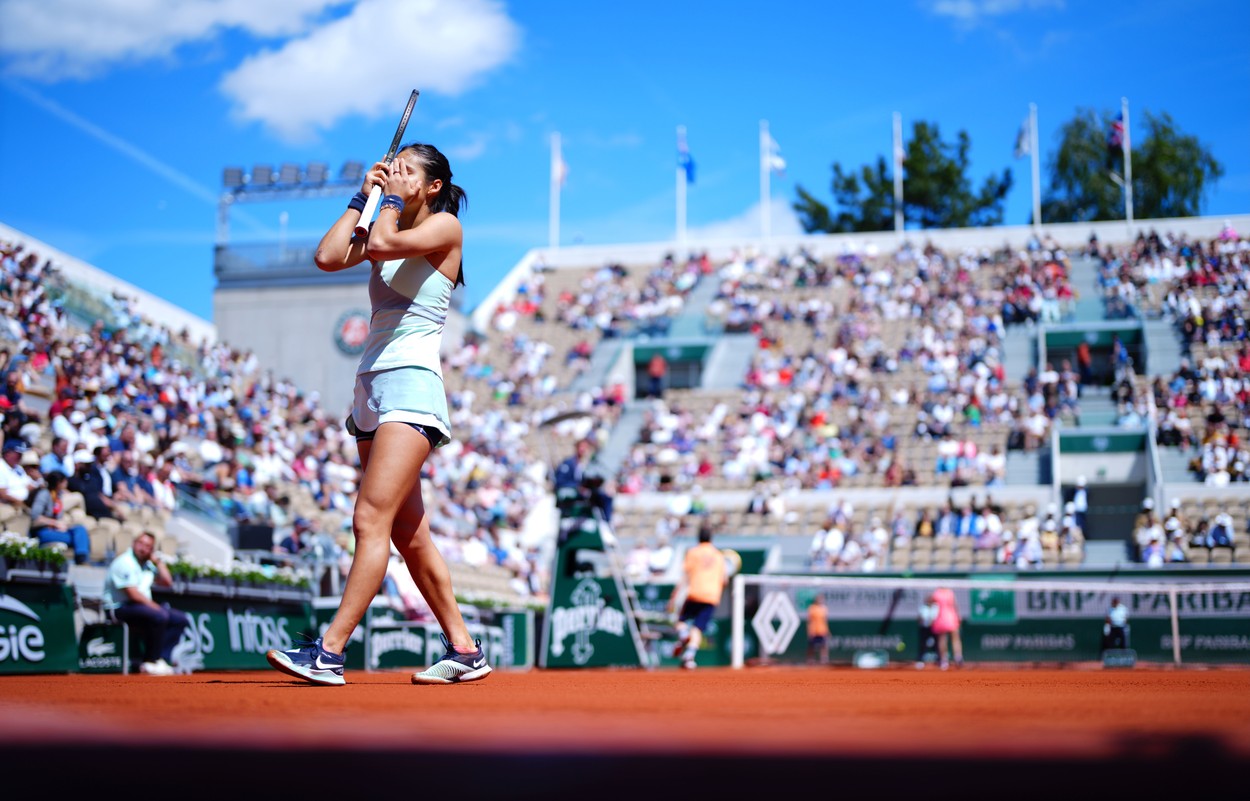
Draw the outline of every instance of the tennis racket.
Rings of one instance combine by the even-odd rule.
[[[381,185],[374,185],[371,190],[364,209],[355,228],[355,235],[359,237],[366,236],[373,218],[377,211],[382,195],[382,189]],[[400,145],[403,135],[419,95],[419,91],[414,89],[411,94],[389,149],[384,158],[384,163],[389,166],[392,162]]]

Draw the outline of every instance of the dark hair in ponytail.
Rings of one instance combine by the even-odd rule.
[[[422,168],[428,181],[432,181],[436,179],[441,180],[444,185],[431,204],[431,211],[436,212],[448,212],[457,217],[462,206],[467,207],[467,195],[463,188],[452,183],[452,173],[449,162],[445,155],[433,145],[422,143],[408,143],[401,148],[400,154],[411,151]],[[465,285],[463,264],[462,260],[456,282],[456,286]]]
[[[431,206],[431,210],[435,212],[446,211],[457,217],[462,206],[467,207],[467,196],[463,188],[452,183],[452,172],[447,157],[432,145],[421,143],[410,143],[402,146],[400,154],[411,150],[422,167],[427,179],[431,181],[437,179],[442,181],[443,186]]]

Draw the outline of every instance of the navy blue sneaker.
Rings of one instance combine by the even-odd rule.
[[[318,637],[314,640],[304,639],[297,640],[294,649],[283,651],[272,649],[267,652],[266,657],[271,666],[278,670],[312,683],[326,685],[345,685],[344,673],[345,655],[332,653],[322,648],[322,638]]]
[[[475,641],[476,651],[468,654],[458,653],[444,635],[440,634],[446,652],[440,660],[425,670],[412,675],[411,680],[413,684],[453,684],[479,680],[487,676],[493,670],[487,663],[480,640]]]

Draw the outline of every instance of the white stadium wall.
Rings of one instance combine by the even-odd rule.
[[[327,286],[283,286],[264,288],[217,289],[214,293],[214,316],[223,340],[233,347],[249,349],[255,352],[261,367],[272,370],[276,377],[290,379],[303,390],[320,392],[323,408],[333,415],[346,410],[351,398],[352,384],[358,356],[345,352],[335,342],[348,315],[359,312],[367,325],[369,304],[365,283]]]

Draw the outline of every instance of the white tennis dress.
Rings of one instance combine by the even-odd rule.
[[[369,332],[358,368],[352,416],[357,429],[364,433],[373,431],[384,422],[396,421],[419,425],[441,432],[441,439],[433,444],[438,447],[450,441],[449,413],[441,369],[440,351],[442,335],[454,284],[423,257],[373,262],[368,287],[372,310]]]

